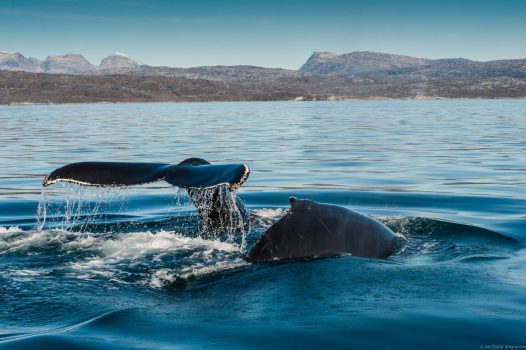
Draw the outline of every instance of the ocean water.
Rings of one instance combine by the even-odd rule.
[[[254,348],[475,349],[525,348],[526,339],[526,100],[454,100],[446,101],[378,101],[31,105],[0,107],[0,349],[105,349]],[[237,193],[251,213],[251,229],[215,236],[206,232],[185,192],[161,182],[130,188],[97,189],[57,183],[42,192],[42,178],[54,169],[71,162],[86,161],[178,162],[190,157],[202,157],[213,163],[247,163],[251,169],[250,177]],[[364,259],[346,255],[315,260],[251,265],[242,259],[258,237],[286,212],[290,195],[348,207],[377,218],[408,239],[406,248],[388,259]]]

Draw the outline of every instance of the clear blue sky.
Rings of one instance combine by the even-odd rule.
[[[93,63],[98,64],[101,58],[117,51],[123,52],[148,64],[184,67],[221,64],[225,65],[244,64],[295,69],[302,65],[313,51],[331,51],[337,53],[368,50],[430,58],[463,57],[479,60],[526,57],[526,1],[518,0],[415,0],[279,1],[189,0],[185,1],[135,0],[0,0],[0,51],[20,52],[25,55],[42,59],[49,54],[82,53]]]

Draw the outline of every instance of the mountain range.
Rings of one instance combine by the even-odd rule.
[[[311,75],[364,77],[380,79],[391,79],[417,80],[421,78],[435,78],[439,77],[475,79],[484,79],[494,77],[507,77],[521,79],[526,79],[526,59],[501,60],[482,62],[459,58],[432,59],[418,58],[407,56],[364,51],[359,51],[339,55],[328,52],[314,52],[308,60],[297,70],[292,70],[244,65],[240,66],[206,66],[187,68],[157,67],[144,64],[121,53],[116,53],[102,59],[98,67],[79,54],[51,55],[42,61],[35,58],[27,58],[19,53],[0,52],[0,70],[35,72],[58,74],[102,75],[119,74],[142,76],[173,76],[233,81],[238,80],[271,80],[279,78]]]
[[[116,53],[102,59],[98,66],[91,63],[80,54],[52,55],[41,61],[35,58],[28,58],[19,53],[0,52],[0,87],[4,81],[5,89],[0,89],[0,103],[27,101],[54,101],[54,91],[48,91],[45,98],[37,94],[43,94],[41,86],[57,88],[60,84],[42,84],[43,81],[56,82],[58,77],[52,75],[63,75],[62,80],[74,84],[69,88],[78,92],[84,90],[86,79],[78,79],[73,76],[94,76],[90,83],[100,84],[98,92],[88,87],[96,97],[81,98],[83,102],[96,101],[120,101],[115,91],[124,87],[115,87],[111,92],[113,98],[108,98],[102,91],[118,80],[121,84],[128,85],[124,100],[151,100],[157,98],[154,90],[148,91],[144,81],[175,82],[166,78],[187,78],[184,84],[192,94],[190,98],[182,94],[171,96],[172,87],[164,89],[162,100],[216,100],[247,99],[252,100],[294,98],[300,99],[391,98],[479,98],[526,97],[526,59],[499,60],[482,62],[460,58],[431,59],[364,51],[358,51],[339,55],[328,52],[314,52],[298,70],[259,67],[247,65],[231,66],[205,66],[185,68],[149,66],[120,53]],[[213,86],[223,89],[229,93],[211,96],[198,90]],[[24,81],[32,86],[23,87],[20,81]],[[137,96],[130,95],[129,91],[137,91]],[[140,82],[141,89],[132,85]],[[178,85],[184,81],[179,79]],[[17,92],[21,96],[15,98]],[[28,75],[24,72],[38,75]]]
[[[34,58],[27,58],[19,53],[0,52],[0,70],[20,71],[59,74],[95,74],[99,72],[112,74],[121,69],[131,70],[141,65],[140,63],[120,53],[116,53],[104,58],[100,63],[98,67],[89,62],[82,54],[49,55],[44,61]]]

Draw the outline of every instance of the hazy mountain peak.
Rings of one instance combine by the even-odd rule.
[[[352,75],[375,71],[379,71],[419,66],[429,63],[430,60],[407,56],[367,51],[356,51],[345,54],[337,55],[330,53],[314,53],[304,65],[300,69],[301,72],[319,75]]]
[[[45,72],[52,73],[73,73],[73,74],[93,72],[96,67],[89,62],[83,55],[70,53],[63,55],[49,55],[42,63],[42,67]]]
[[[0,51],[0,59],[4,59],[10,57],[25,57],[22,54],[18,53],[14,53],[10,52]]]
[[[0,54],[0,70],[22,71],[35,72],[39,72],[41,69],[40,64],[42,63],[38,60],[33,58],[27,58],[19,53],[14,53],[1,51]]]
[[[137,67],[142,64],[139,61],[135,60],[124,54],[119,52],[113,54],[102,59],[99,65],[99,69],[107,70],[116,69],[132,69]]]
[[[46,59],[46,60],[63,61],[61,62],[74,61],[81,61],[89,63],[89,62],[82,54],[68,53],[67,54],[59,55],[48,55]]]
[[[321,51],[316,51],[311,55],[310,59],[315,59],[324,60],[331,59],[339,55],[336,54],[331,52]]]

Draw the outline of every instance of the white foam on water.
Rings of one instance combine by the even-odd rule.
[[[42,255],[47,260],[51,256],[60,256],[55,267],[70,276],[81,279],[105,278],[110,281],[122,283],[142,283],[156,288],[170,283],[179,278],[187,279],[237,267],[246,264],[242,258],[246,244],[246,236],[251,227],[243,204],[227,186],[218,186],[208,189],[193,190],[191,200],[186,190],[177,189],[174,200],[176,206],[197,205],[201,217],[199,237],[187,237],[173,231],[114,233],[92,233],[85,231],[102,207],[115,201],[124,203],[120,188],[105,188],[89,189],[73,184],[61,183],[53,186],[54,192],[43,189],[37,209],[37,223],[36,230],[24,231],[14,228],[1,228],[0,233],[0,254],[21,254]],[[207,221],[217,205],[221,205],[219,227],[216,222]],[[46,220],[51,222],[61,229],[45,229]],[[48,198],[59,196],[63,200],[49,204]],[[68,229],[74,226],[80,227],[80,232],[72,232]]]
[[[179,279],[189,280],[189,279],[226,271],[248,265],[248,263],[242,259],[238,258],[230,261],[217,261],[211,264],[198,263],[191,266],[184,267],[179,270],[167,268],[163,268],[156,271],[152,274],[148,286],[154,288],[161,289]]]
[[[262,208],[256,209],[251,211],[251,215],[253,218],[254,226],[258,226],[264,229],[268,229],[271,226],[288,212],[288,210],[280,208]]]
[[[175,280],[177,276],[176,275],[172,270],[167,268],[157,270],[155,273],[152,274],[149,284],[150,287],[154,288],[159,289],[163,288],[166,284],[171,283]]]
[[[99,238],[95,236],[88,234],[81,234],[79,233],[77,238],[74,240],[65,243],[63,246],[69,250],[74,249],[80,250],[84,248],[87,249],[91,249],[96,246]]]
[[[151,254],[160,253],[164,254],[175,251],[197,249],[207,249],[218,250],[228,252],[241,252],[240,248],[234,244],[222,242],[214,240],[206,240],[199,237],[195,238],[183,236],[171,231],[162,231],[157,233],[145,232],[123,234],[114,239],[108,239],[100,243],[100,250],[103,256],[116,259],[136,259]]]
[[[287,210],[280,208],[260,208],[262,209],[258,209],[252,210],[252,214],[257,217],[262,218],[269,219],[273,219],[282,217],[287,211]]]
[[[233,260],[227,261],[218,261],[211,265],[199,264],[199,263],[192,266],[186,267],[179,272],[179,276],[183,278],[197,277],[210,274],[229,270],[243,266],[248,265],[248,263],[243,259],[238,258]]]
[[[0,235],[5,234],[10,234],[23,232],[18,226],[4,227],[0,226]]]
[[[9,269],[1,272],[1,275],[23,278],[32,278],[37,276],[46,275],[49,273],[49,269]]]
[[[78,248],[91,251],[95,254],[87,258],[68,263],[68,267],[79,279],[90,279],[98,277],[104,277],[113,282],[124,283],[130,278],[137,283],[155,288],[161,288],[181,278],[195,277],[230,269],[246,264],[241,257],[243,250],[237,245],[216,240],[208,240],[184,236],[172,231],[161,231],[157,233],[147,232],[140,232],[101,236],[91,235],[82,237],[77,241],[70,241],[63,245],[68,248]],[[162,262],[166,256],[168,262]]]
[[[23,231],[17,228],[13,229],[11,228],[6,230],[3,235],[0,235],[0,254],[11,253],[19,251],[22,251],[34,248],[40,248],[53,243],[61,243],[68,239],[67,236],[73,234],[60,230],[56,230],[40,232],[34,231]]]

